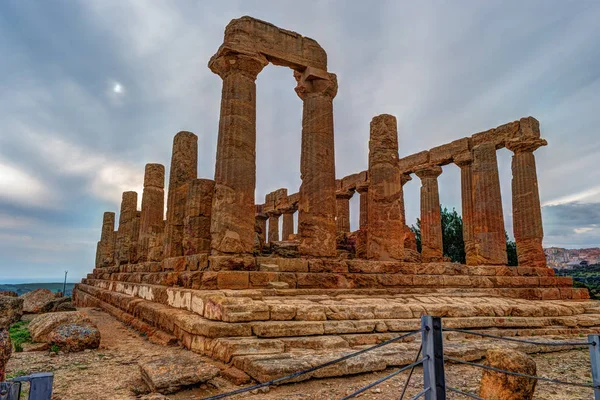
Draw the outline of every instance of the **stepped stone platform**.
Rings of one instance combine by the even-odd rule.
[[[552,269],[540,268],[485,266],[467,266],[454,263],[417,263],[356,260],[290,259],[274,257],[214,257],[199,254],[153,262],[98,268],[76,287],[75,298],[78,305],[99,307],[149,336],[150,340],[167,345],[180,342],[187,348],[243,370],[256,380],[262,382],[318,364],[419,328],[421,315],[442,316],[445,327],[466,329],[504,336],[520,336],[546,340],[559,336],[574,336],[600,332],[600,302],[589,301],[587,290],[573,288],[570,278],[555,277]],[[402,343],[396,343],[338,366],[326,368],[304,378],[334,376],[378,370],[411,363],[420,339],[417,335]],[[478,359],[493,342],[469,335],[446,332],[449,354]],[[557,351],[556,347],[518,345],[526,351]],[[286,283],[284,288],[270,286]]]

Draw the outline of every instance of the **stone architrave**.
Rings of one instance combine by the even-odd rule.
[[[214,189],[214,181],[207,179],[196,179],[189,182],[189,185],[185,209],[184,226],[183,245],[184,255],[189,255],[210,252],[210,248],[211,238],[210,231],[212,204]]]
[[[161,235],[164,228],[164,192],[165,170],[164,166],[160,164],[146,164],[145,168],[144,185],[141,208],[140,233],[138,251],[138,257],[139,261],[146,261],[150,260],[148,257],[150,250],[150,246],[151,238]]]
[[[421,241],[422,249],[421,253],[423,261],[439,261],[443,259],[443,241],[438,182],[438,177],[442,172],[442,168],[438,166],[430,166],[418,170],[414,173],[421,179],[420,201],[421,219]]]
[[[340,191],[336,193],[336,228],[338,233],[346,233],[350,232],[350,200],[353,195],[353,191]]]
[[[259,54],[251,55],[224,51],[222,48],[209,62],[209,68],[223,79],[220,117],[215,172],[215,189],[211,222],[211,249],[214,254],[232,253],[249,254],[253,253],[255,234],[255,219],[256,151],[256,77],[268,62],[265,57]]]
[[[100,254],[99,261],[99,266],[103,267],[110,266],[114,264],[114,255],[115,251],[114,247],[115,243],[115,237],[114,233],[115,223],[115,212],[105,212],[103,216],[103,222],[99,250]]]
[[[196,135],[190,132],[182,131],[174,136],[167,200],[167,207],[164,243],[164,257],[175,257],[183,255],[183,238],[185,206],[188,193],[188,183],[197,178],[198,139]]]
[[[283,212],[282,217],[283,218],[282,225],[282,240],[286,241],[289,240],[290,235],[294,235],[294,211],[287,211],[287,210]]]
[[[473,197],[473,237],[475,248],[469,265],[507,265],[506,237],[502,206],[501,194],[495,143],[483,143],[473,147],[472,183]]]
[[[462,210],[463,232],[464,247],[466,256],[466,261],[468,265],[475,265],[477,262],[473,229],[473,215],[474,211],[473,196],[473,182],[472,167],[473,159],[472,154],[469,152],[461,154],[454,158],[454,162],[461,169],[461,196]]]
[[[277,211],[267,211],[268,219],[268,243],[279,241],[279,218],[281,213]]]
[[[134,244],[132,239],[134,234],[137,215],[137,193],[134,191],[128,191],[123,193],[119,218],[119,223],[115,246],[115,260],[117,261],[117,265],[121,264],[125,264],[129,262],[132,249]]]
[[[308,70],[315,72],[316,68],[311,68],[302,73],[296,70],[293,75],[298,83],[295,90],[303,102],[301,161],[300,169],[302,182],[300,188],[300,199],[298,205],[298,229],[299,243],[298,250],[301,255],[323,257],[336,256],[336,205],[335,192],[336,188],[335,171],[333,108],[333,100],[337,93],[338,88],[336,75],[325,71],[318,71],[313,75]]]
[[[537,148],[548,145],[545,140],[533,137],[507,141],[506,147],[514,153],[512,160],[512,188],[513,226],[519,265],[534,267],[547,267],[546,260],[542,244],[543,234],[542,217],[538,186],[535,157],[533,153]]]
[[[403,201],[401,179],[401,172],[399,168],[397,124],[395,116],[384,114],[373,118],[370,125],[369,160],[368,220],[369,225],[367,233],[367,258],[377,260],[397,260],[403,258],[403,243],[405,222],[402,217]]]

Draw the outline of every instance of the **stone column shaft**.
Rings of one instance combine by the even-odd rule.
[[[183,256],[183,239],[185,204],[187,199],[188,187],[188,183],[197,178],[198,140],[196,135],[190,132],[181,131],[174,138],[170,172],[169,187],[167,199],[167,207],[164,243],[164,257],[172,257]]]
[[[350,232],[350,198],[352,197],[352,193],[347,193],[336,193],[336,228],[338,233],[342,232],[346,233]]]
[[[542,245],[543,233],[542,218],[535,159],[533,152],[539,147],[548,144],[544,139],[529,138],[522,140],[518,139],[507,143],[507,148],[515,153],[512,159],[512,186],[513,226],[519,265],[535,267],[546,267],[546,259]]]
[[[115,247],[115,259],[117,264],[124,264],[129,262],[134,239],[135,226],[137,215],[137,193],[133,191],[128,191],[123,193],[119,218],[119,223]]]
[[[151,237],[157,236],[163,234],[164,224],[164,191],[165,169],[163,165],[159,164],[147,164],[145,170],[144,187],[142,197],[140,228],[139,245],[138,257],[140,261],[160,261],[149,259],[150,245]]]
[[[356,190],[359,193],[360,197],[359,210],[360,208],[359,223],[359,230],[366,230],[368,227],[368,185],[364,185],[362,186],[358,186]]]
[[[333,100],[337,92],[337,79],[335,74],[327,73],[327,79],[320,79],[308,80],[300,73],[296,71],[294,75],[298,83],[296,91],[303,103],[301,162],[300,168],[302,183],[300,187],[300,198],[298,206],[299,215],[298,220],[299,251],[302,255],[327,257],[336,255],[336,233],[335,166],[334,145]]]
[[[185,209],[183,243],[184,256],[206,252],[210,252],[211,237],[210,230],[212,207],[212,202],[214,190],[214,181],[207,179],[194,179],[189,184]]]
[[[281,214],[268,212],[268,217],[269,215],[268,222],[268,241],[269,243],[280,240],[279,235],[279,218]]]
[[[403,258],[404,238],[404,228],[405,222],[402,217],[403,201],[401,179],[401,172],[399,168],[397,124],[395,117],[384,114],[373,118],[370,125],[369,156],[368,222],[367,241],[367,258],[378,260],[397,260]]]
[[[455,160],[461,171],[461,196],[462,210],[463,232],[463,237],[466,259],[466,263],[469,265],[475,265],[477,261],[473,230],[473,219],[474,209],[473,198],[474,194],[473,192],[472,155],[468,153]]]
[[[506,237],[503,214],[500,185],[497,162],[496,149],[494,143],[484,143],[474,147],[473,152],[472,180],[473,200],[473,238],[475,246],[474,255],[469,262],[473,265],[507,265]]]
[[[103,216],[103,222],[100,243],[100,255],[99,260],[100,266],[109,266],[114,264],[114,255],[115,251],[114,247],[115,239],[114,233],[115,225],[115,213],[111,212],[105,212]]]
[[[294,213],[292,212],[286,212],[284,213],[283,214],[282,235],[282,240],[289,240],[289,236],[294,234]]]
[[[416,174],[420,179],[422,184],[420,194],[421,226],[421,237],[422,255],[423,261],[439,261],[443,259],[443,240],[438,182],[437,178],[443,172],[440,166],[431,166],[430,167],[417,171]]]
[[[229,54],[214,55],[209,64],[210,69],[223,79],[221,106],[215,170],[215,191],[211,224],[211,251],[216,254],[229,253],[241,253],[252,254],[254,246],[255,232],[254,226],[256,171],[256,86],[255,81],[258,74],[267,63],[265,58],[257,55],[253,57],[239,54]]]

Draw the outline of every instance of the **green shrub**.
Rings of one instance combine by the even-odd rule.
[[[9,333],[15,352],[23,352],[23,344],[32,342],[30,333],[28,327],[29,322],[24,321],[20,321],[12,325],[9,329]]]

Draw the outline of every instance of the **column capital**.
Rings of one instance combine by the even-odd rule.
[[[456,165],[461,168],[472,165],[473,161],[473,156],[471,152],[466,152],[456,155],[453,160]]]
[[[354,191],[352,190],[343,190],[341,191],[336,191],[336,194],[335,192],[336,199],[349,199],[353,197]]]
[[[269,218],[279,218],[282,214],[283,213],[279,210],[269,210],[271,211],[267,211],[266,214]]]
[[[303,100],[312,95],[320,95],[328,97],[332,99],[336,96],[338,88],[337,78],[336,74],[325,71],[321,71],[317,74],[313,73],[314,68],[308,69],[304,72],[294,71],[294,78],[296,79],[297,83],[295,90],[299,97]]]
[[[540,147],[548,145],[545,139],[529,137],[525,139],[518,138],[506,141],[505,147],[510,150],[514,152],[515,154],[532,152],[536,150]]]
[[[422,180],[426,178],[437,178],[442,172],[442,168],[439,166],[435,165],[431,165],[419,169],[415,171],[415,174]]]
[[[218,75],[223,79],[230,74],[236,72],[249,77],[255,80],[264,67],[268,64],[268,60],[262,54],[246,54],[228,51],[221,48],[210,60],[208,65],[212,72]]]
[[[400,181],[402,186],[403,186],[408,182],[412,180],[412,178],[410,174],[401,174],[401,177]]]
[[[368,182],[363,182],[365,183],[357,184],[355,190],[360,194],[367,193],[369,189],[369,185]]]

